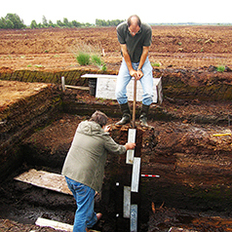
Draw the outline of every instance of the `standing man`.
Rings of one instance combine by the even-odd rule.
[[[142,106],[140,117],[140,121],[143,126],[148,126],[147,121],[147,117],[150,105],[153,101],[153,84],[152,67],[148,58],[148,53],[152,40],[152,31],[151,27],[147,24],[141,22],[140,18],[136,15],[133,15],[128,18],[127,22],[123,22],[117,26],[117,34],[118,40],[121,46],[121,51],[123,58],[121,66],[119,72],[117,80],[116,91],[116,96],[117,100],[120,105],[121,110],[123,114],[122,119],[115,124],[119,125],[123,125],[131,121],[131,116],[127,98],[126,93],[126,87],[133,76],[136,80],[140,80],[143,89],[143,93]]]
[[[97,110],[91,117],[89,121],[84,121],[79,124],[74,137],[63,166],[62,173],[65,176],[67,184],[73,195],[76,201],[77,207],[74,223],[73,232],[85,232],[90,228],[101,218],[102,214],[100,213],[96,214],[94,211],[94,201],[95,191],[99,192],[101,190],[104,173],[104,168],[108,152],[118,155],[124,154],[126,150],[135,148],[135,143],[129,143],[122,145],[117,144],[110,136],[108,132],[110,128],[105,126],[107,122],[107,116],[103,113]]]

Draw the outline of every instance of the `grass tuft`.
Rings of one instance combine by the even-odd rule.
[[[220,64],[217,68],[217,71],[220,72],[224,72],[225,70],[225,66],[221,65]]]
[[[76,59],[79,64],[85,66],[85,65],[89,65],[90,63],[90,55],[87,53],[81,52],[80,51],[78,55],[76,55]]]

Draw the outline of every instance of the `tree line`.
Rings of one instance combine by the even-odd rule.
[[[39,28],[45,28],[54,27],[65,28],[92,27],[97,26],[101,27],[116,26],[120,23],[124,21],[125,20],[118,20],[120,19],[114,20],[105,20],[97,19],[95,20],[95,24],[77,22],[76,20],[70,21],[66,18],[62,19],[64,21],[58,20],[54,23],[50,20],[48,21],[44,15],[42,18],[42,23],[37,23],[36,20],[32,20],[30,25],[28,26],[25,25],[23,20],[16,14],[8,13],[5,17],[1,17],[0,20],[0,29],[17,29],[32,28],[30,29]]]

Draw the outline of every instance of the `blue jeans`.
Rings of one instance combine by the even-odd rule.
[[[140,80],[143,89],[143,93],[142,98],[143,96],[142,103],[145,105],[150,105],[153,101],[153,80],[152,67],[148,58],[148,56],[142,68],[142,71],[144,75]],[[116,92],[115,92],[117,100],[119,104],[124,104],[128,102],[127,96],[126,93],[127,93],[126,88],[132,77],[130,75],[128,68],[124,59],[123,58],[122,63],[118,74],[116,88]],[[132,63],[132,67],[136,70],[137,70],[139,63]]]
[[[97,221],[96,213],[94,211],[94,201],[95,191],[91,188],[85,185],[75,181],[65,176],[67,184],[73,195],[76,201],[77,207],[77,209],[75,215],[74,223],[73,232],[86,232],[86,228],[91,228]]]

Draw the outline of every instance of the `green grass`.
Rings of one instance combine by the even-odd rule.
[[[91,64],[97,66],[100,70],[105,71],[107,70],[106,65],[102,59],[101,56],[101,51],[100,47],[87,44],[83,43],[81,43],[71,48],[71,50],[75,57],[78,63],[82,66],[86,66]]]
[[[97,66],[97,68],[98,66],[100,70],[105,71],[107,70],[106,63],[105,65],[104,61],[102,61],[101,57],[98,55],[95,54],[91,56],[91,60],[92,64]]]
[[[81,52],[80,51],[76,57],[77,62],[81,65],[86,66],[84,65],[89,65],[90,63],[90,55],[87,53]]]
[[[102,71],[106,71],[107,69],[105,62],[100,68]]]
[[[102,61],[100,56],[94,54],[94,55],[91,56],[92,65],[93,64],[97,66],[101,66],[102,65]]]
[[[160,67],[160,63],[151,63],[152,67]]]
[[[42,68],[44,66],[42,65],[35,65],[36,68]]]
[[[217,71],[220,72],[224,72],[225,70],[225,66],[221,65],[220,64],[217,68]]]

